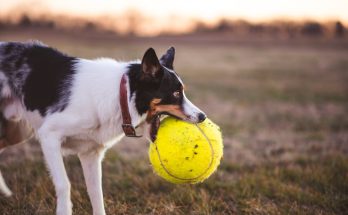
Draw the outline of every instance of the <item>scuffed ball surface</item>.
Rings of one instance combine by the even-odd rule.
[[[193,124],[176,119],[172,117],[167,117],[162,121],[158,132],[156,141],[150,144],[149,153],[150,161],[155,172],[160,176],[170,182],[178,184],[187,183],[196,183],[201,182],[208,178],[217,168],[223,155],[223,145],[221,132],[219,127],[207,118],[204,122],[197,124]]]

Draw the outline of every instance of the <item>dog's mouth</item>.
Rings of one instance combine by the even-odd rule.
[[[162,115],[172,116],[172,117],[191,123],[199,123],[203,121],[206,117],[204,113],[199,110],[199,112],[195,112],[191,111],[192,112],[191,114],[187,114],[182,106],[176,105],[158,105],[161,101],[161,99],[153,99],[151,103],[150,104],[150,108],[147,114],[146,120],[150,125],[150,137],[152,141],[156,141],[157,134],[160,124],[160,119]]]
[[[150,133],[150,137],[153,143],[156,139],[158,130],[159,130],[161,120],[161,116],[164,115],[171,116],[177,119],[185,121],[189,121],[188,118],[182,118],[168,112],[160,112],[162,113],[158,113],[152,117],[151,122]]]
[[[171,116],[179,120],[181,120],[192,123],[196,123],[192,121],[189,117],[183,118],[177,116],[167,112],[161,112],[163,113],[159,113],[153,116],[150,122],[150,137],[152,142],[154,142],[156,140],[158,131],[160,126],[161,120],[161,116],[164,115]]]

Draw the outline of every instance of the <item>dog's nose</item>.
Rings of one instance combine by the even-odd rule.
[[[203,113],[199,113],[198,118],[199,123],[203,122],[206,118],[206,115]]]

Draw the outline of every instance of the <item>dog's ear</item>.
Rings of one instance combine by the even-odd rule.
[[[145,53],[143,57],[141,65],[142,67],[143,75],[145,75],[145,77],[157,78],[161,75],[162,69],[159,61],[154,49],[153,48],[149,48]]]
[[[173,69],[173,65],[175,54],[175,49],[174,47],[170,47],[165,54],[161,57],[160,62],[162,65],[170,69]]]

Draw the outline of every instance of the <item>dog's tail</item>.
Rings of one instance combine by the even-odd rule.
[[[1,172],[0,170],[0,192],[4,194],[4,195],[8,197],[12,195],[12,192],[11,191],[6,184]]]
[[[6,184],[1,172],[0,170],[0,192],[4,194],[4,195],[8,197],[12,195],[12,192],[11,191]],[[0,154],[3,150],[4,149],[0,149]]]
[[[7,147],[18,144],[25,143],[31,140],[35,137],[32,127],[25,120],[21,120],[17,122],[15,121],[9,121],[3,118],[1,114],[0,115],[0,153]],[[13,194],[12,193],[7,186],[2,175],[0,170],[0,193],[2,193],[6,196],[10,196]]]
[[[1,169],[0,172],[0,193],[4,193],[3,194],[8,197],[12,195],[12,193],[11,191],[6,184],[1,172]],[[0,154],[2,153],[4,149],[3,147],[7,146],[6,145],[5,143],[4,145],[4,140],[1,136],[0,140]],[[2,131],[4,121],[2,117],[0,117],[0,130]],[[2,136],[3,134],[0,135]]]

